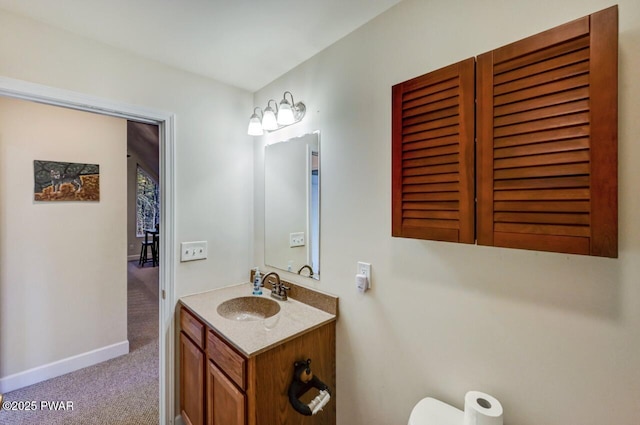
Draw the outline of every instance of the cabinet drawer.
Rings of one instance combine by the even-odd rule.
[[[237,384],[241,389],[246,390],[245,377],[245,359],[241,355],[237,353],[224,341],[212,331],[207,331],[207,345],[206,350],[208,357],[218,365],[220,369],[226,373],[236,385]]]
[[[199,348],[204,349],[204,336],[205,328],[203,324],[197,319],[187,310],[182,306],[180,314],[180,324],[181,328],[195,343]]]

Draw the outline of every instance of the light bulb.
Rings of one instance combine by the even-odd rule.
[[[289,125],[295,122],[293,111],[291,106],[289,102],[285,99],[283,99],[280,104],[277,119],[277,123],[281,125]]]
[[[263,130],[267,130],[270,131],[278,129],[278,125],[275,114],[272,108],[269,105],[264,111],[262,122],[262,126]]]
[[[262,126],[260,120],[260,118],[254,113],[251,117],[249,122],[248,129],[248,134],[254,136],[260,136],[264,134]]]

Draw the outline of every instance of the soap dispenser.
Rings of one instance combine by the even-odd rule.
[[[261,277],[260,272],[258,267],[256,267],[256,270],[254,275],[253,286],[253,290],[252,294],[255,295],[262,295],[261,282]]]

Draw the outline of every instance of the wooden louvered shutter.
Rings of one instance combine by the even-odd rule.
[[[474,214],[474,150],[475,58],[464,61],[393,86],[392,97],[392,236],[470,243],[475,243]]]
[[[549,251],[617,257],[617,51],[618,15],[617,7],[613,7],[498,49],[478,57],[477,83],[478,109],[477,126],[478,244]]]

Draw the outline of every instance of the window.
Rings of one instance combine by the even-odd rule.
[[[145,237],[145,229],[154,229],[159,222],[159,188],[157,182],[139,166],[137,168],[137,189],[136,212],[136,233],[137,237]]]

